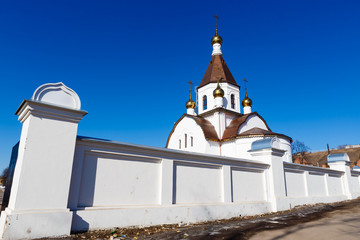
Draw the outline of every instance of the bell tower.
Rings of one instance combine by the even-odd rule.
[[[218,34],[217,21],[215,35],[212,37],[211,41],[213,48],[211,61],[197,90],[198,98],[198,111],[199,115],[203,114],[216,108],[222,108],[238,114],[240,114],[240,86],[236,82],[224,60],[222,54],[221,48],[223,41],[222,37]],[[222,104],[219,105],[220,101],[219,94],[213,94],[214,90],[218,88],[223,91],[222,98]],[[220,19],[215,15],[216,20]]]

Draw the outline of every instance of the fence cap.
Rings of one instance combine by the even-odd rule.
[[[328,163],[335,162],[345,161],[346,162],[350,162],[350,161],[349,157],[347,153],[338,153],[336,154],[332,154],[328,155],[328,161],[327,161]]]
[[[47,83],[42,85],[36,89],[32,97],[32,100],[40,102],[48,103],[75,109],[80,110],[81,106],[80,98],[79,97],[75,91],[70,88],[66,86],[61,82],[57,83]]]
[[[260,140],[254,141],[251,145],[251,149],[252,151],[256,150],[269,149],[274,148],[279,149],[280,147],[279,141],[277,137],[271,137],[273,138],[268,138]]]
[[[356,171],[360,172],[360,167],[358,166],[354,166],[352,170],[355,171]]]

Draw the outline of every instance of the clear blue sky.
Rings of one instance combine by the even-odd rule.
[[[0,169],[5,168],[9,162],[11,147],[20,139],[21,125],[14,114],[23,99],[29,99],[37,87],[44,83],[61,81],[77,92],[81,99],[83,109],[90,113],[79,123],[79,135],[103,138],[120,141],[163,147],[175,121],[185,112],[185,103],[188,98],[188,80],[199,84],[211,58],[211,48],[210,40],[214,33],[214,14],[220,15],[219,32],[223,39],[223,56],[239,85],[244,86],[242,80],[245,76],[249,81],[249,95],[253,101],[253,109],[264,117],[273,131],[285,134],[304,142],[313,150],[325,149],[328,142],[332,148],[344,144],[360,144],[360,1],[315,1],[105,1],[24,1],[2,0],[0,4],[0,69],[1,91],[0,98],[2,105],[0,113]],[[244,95],[242,86],[241,93],[242,99]]]

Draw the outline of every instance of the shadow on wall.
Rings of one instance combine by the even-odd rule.
[[[12,182],[13,182],[13,178],[15,167],[18,155],[19,141],[12,149],[11,157],[8,170],[8,176],[6,182],[5,193],[4,191],[3,199],[1,207],[1,211],[5,210],[5,209],[8,205],[11,192]]]
[[[72,224],[71,223],[72,228],[71,230],[71,234],[76,233],[86,232],[89,231],[89,223],[81,218],[77,213],[77,211],[73,211]],[[76,224],[76,231],[73,230],[73,229]]]
[[[87,207],[92,207],[94,204],[95,186],[97,167],[98,160],[97,157],[83,157],[82,161],[87,161],[80,163],[74,157],[73,168],[72,167],[71,181],[68,202],[72,199],[77,199],[76,205],[72,207],[68,206],[73,213],[72,221],[72,233],[79,232],[85,232],[89,230],[89,223],[81,218],[77,213],[78,211],[83,210]],[[80,181],[78,185],[74,183],[76,183],[77,179]],[[110,141],[103,139],[98,139],[104,141]],[[87,138],[78,136],[78,138]],[[73,230],[76,225],[76,231]]]
[[[78,210],[83,210],[87,207],[92,207],[94,203],[95,185],[97,165],[97,157],[87,158],[85,163],[83,163],[83,167],[82,171],[76,168],[76,164],[75,160],[73,164],[74,164],[72,172],[71,183],[78,176],[78,172],[79,170],[81,175],[80,178],[80,184],[77,198],[78,200],[76,208],[70,209],[73,213],[72,221],[72,232],[75,232],[74,229],[76,225],[76,232],[84,232],[89,231],[89,223],[82,219],[77,213]],[[75,185],[71,184],[71,189]],[[70,193],[73,192],[70,188]],[[71,197],[69,194],[69,201]]]

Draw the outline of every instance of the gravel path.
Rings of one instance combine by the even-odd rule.
[[[271,240],[286,239],[360,239],[360,228],[357,226],[360,219],[360,197],[359,199],[329,204],[306,205],[286,211],[258,216],[237,218],[212,222],[182,226],[176,225],[164,225],[145,228],[131,228],[123,229],[119,228],[110,230],[94,231],[85,233],[75,234],[61,239],[71,240],[86,239],[127,239],[168,240],[177,239],[210,240],[225,239],[232,240],[241,239],[260,240],[273,239]]]

